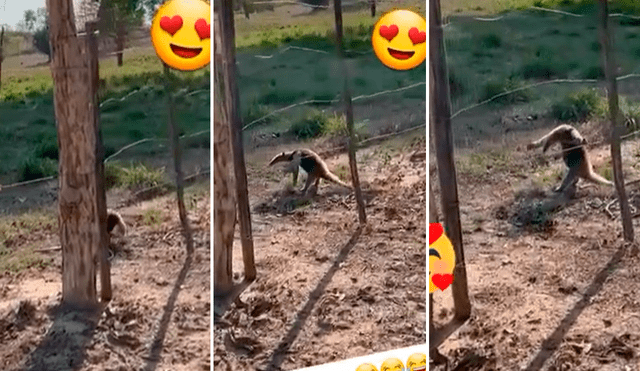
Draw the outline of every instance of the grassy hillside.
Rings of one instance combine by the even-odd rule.
[[[242,117],[245,124],[250,123],[276,110],[308,100],[327,101],[340,98],[343,90],[343,78],[336,52],[334,33],[334,14],[332,9],[311,12],[299,6],[282,6],[270,11],[252,15],[249,20],[239,13],[236,17],[239,79]],[[343,15],[345,46],[348,50],[347,66],[349,75],[349,84],[353,97],[401,88],[418,83],[425,84],[401,92],[379,96],[373,99],[363,99],[353,102],[357,105],[356,124],[365,132],[374,133],[385,125],[406,127],[424,123],[424,110],[426,98],[426,62],[411,71],[395,71],[386,67],[378,60],[373,52],[370,39],[374,24],[381,14],[394,8],[409,8],[425,16],[425,2],[408,0],[395,3],[379,3],[377,16],[372,19],[368,7],[346,8]],[[324,116],[324,121],[329,122],[336,118],[335,111],[341,109],[339,102],[316,102],[284,111],[257,123],[249,131],[285,131],[311,125],[317,122],[315,118]],[[393,110],[401,111],[397,117],[393,118]],[[378,111],[384,107],[388,107],[384,115]]]
[[[51,71],[47,65],[36,67],[25,67],[20,64],[28,57],[16,56],[7,59],[0,94],[0,149],[0,178],[4,183],[35,178],[56,173],[57,143],[53,102]],[[150,46],[126,53],[124,67],[117,67],[113,58],[100,62],[100,77],[106,80],[106,85],[101,92],[101,119],[103,139],[108,156],[124,146],[144,138],[166,138],[166,98],[162,65]],[[209,69],[188,73],[176,72],[177,85],[182,89],[177,100],[177,120],[183,134],[209,129],[210,107]],[[123,158],[152,156],[159,151],[167,151],[159,146],[164,143],[156,141],[132,148]],[[200,145],[203,138],[198,140],[191,145]],[[197,92],[186,96],[187,92]]]
[[[455,110],[483,101],[503,92],[536,83],[557,79],[589,79],[602,80],[604,76],[602,68],[595,9],[591,6],[573,5],[570,9],[583,17],[575,17],[535,10],[526,10],[503,13],[496,21],[483,21],[467,15],[453,15],[449,17],[445,32],[452,99]],[[640,73],[640,21],[627,17],[613,17],[614,46],[619,76]],[[496,104],[512,104],[527,103],[535,110],[543,109],[564,98],[574,90],[597,85],[587,82],[576,84],[554,84],[520,91],[496,100]],[[640,90],[632,88],[638,84],[634,78],[621,82],[622,93],[633,99],[640,97]]]

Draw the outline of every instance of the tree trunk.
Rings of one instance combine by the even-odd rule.
[[[117,66],[119,67],[123,65],[123,52],[125,43],[126,33],[126,29],[124,21],[117,21],[116,38],[116,46]]]
[[[65,304],[77,307],[91,307],[97,304],[96,291],[96,272],[100,240],[96,169],[97,156],[96,152],[97,140],[95,120],[97,116],[90,74],[91,68],[87,56],[87,43],[76,36],[71,0],[48,0],[47,6],[50,16],[50,37],[52,60],[51,68],[54,85],[54,105],[59,147],[59,195],[58,199],[60,244],[62,248],[62,300]]]
[[[232,287],[232,254],[236,216],[236,205],[234,193],[234,183],[232,175],[232,165],[229,118],[230,120],[228,98],[225,94],[225,87],[229,82],[225,79],[224,66],[223,36],[220,4],[214,8],[214,74],[214,109],[216,113],[214,117],[214,139],[213,143],[214,173],[214,292],[218,296],[229,292]]]
[[[247,177],[244,158],[242,135],[242,123],[240,119],[239,97],[236,80],[235,36],[234,15],[230,2],[223,1],[218,3],[220,25],[222,29],[221,49],[223,53],[222,64],[222,73],[224,73],[224,87],[225,107],[227,114],[227,123],[230,127],[230,134],[233,157],[233,165],[240,232],[243,256],[245,279],[251,281],[255,279],[256,275],[252,234],[250,208],[248,197]]]

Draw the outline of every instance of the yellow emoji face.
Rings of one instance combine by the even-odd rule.
[[[394,10],[384,15],[378,20],[373,29],[372,39],[372,43],[374,51],[379,60],[387,67],[397,70],[408,70],[414,68],[422,63],[426,58],[426,22],[424,18],[414,12],[407,10]]]
[[[368,363],[365,363],[357,367],[356,371],[378,371],[376,367],[372,364]]]
[[[432,293],[439,289],[444,291],[453,281],[453,273],[455,266],[455,252],[452,244],[444,232],[443,226],[439,223],[430,223],[429,230],[429,293]]]
[[[210,63],[211,40],[210,35],[210,5],[208,1],[202,0],[168,0],[158,8],[154,16],[150,30],[152,43],[159,58],[171,68],[184,71],[190,71],[202,68]]]
[[[411,355],[410,355],[407,361],[407,370],[410,371],[426,371],[426,354],[422,353],[415,353]]]
[[[380,371],[403,371],[404,366],[403,365],[400,359],[396,358],[389,358],[383,362],[381,366]]]

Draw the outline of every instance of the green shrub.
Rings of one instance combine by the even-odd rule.
[[[32,180],[44,178],[50,176],[56,175],[58,171],[58,165],[57,161],[49,158],[39,158],[31,155],[23,162],[19,170],[18,181],[22,182]]]
[[[602,99],[596,89],[585,89],[568,94],[563,100],[552,105],[551,110],[551,116],[556,119],[563,122],[567,122],[571,121],[575,122],[584,120],[596,113],[600,108]]]
[[[327,127],[329,126],[330,116],[319,110],[309,110],[302,118],[295,122],[288,131],[300,139],[307,139],[316,137],[324,133]]]

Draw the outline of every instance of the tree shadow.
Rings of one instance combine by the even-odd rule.
[[[163,314],[158,324],[157,330],[153,337],[149,350],[149,354],[145,357],[148,361],[147,365],[145,366],[144,371],[152,371],[156,369],[161,358],[160,356],[164,346],[164,342],[173,311],[174,311],[176,301],[193,262],[194,249],[193,248],[193,242],[190,234],[187,238],[187,256],[176,280],[173,288],[165,306]]]
[[[362,232],[363,227],[359,226],[350,239],[340,251],[332,265],[321,279],[316,287],[309,295],[308,300],[303,307],[298,313],[294,322],[291,328],[274,351],[267,367],[265,371],[274,371],[279,370],[291,346],[299,334],[310,315],[315,305],[338,270],[352,249],[356,244]]]
[[[611,258],[607,265],[601,269],[584,293],[582,297],[567,314],[562,320],[558,326],[543,342],[538,353],[532,360],[524,371],[534,371],[541,370],[544,364],[557,350],[561,344],[563,339],[584,309],[590,304],[593,297],[600,292],[607,278],[614,273],[618,264],[620,263],[628,247],[624,243]]]
[[[54,318],[52,324],[36,349],[32,352],[23,369],[27,371],[56,370],[66,369],[71,370],[78,369],[83,363],[86,357],[86,349],[91,341],[104,308],[104,304],[99,304],[96,308],[81,310],[69,307],[63,304],[59,304],[48,311],[48,315]]]

